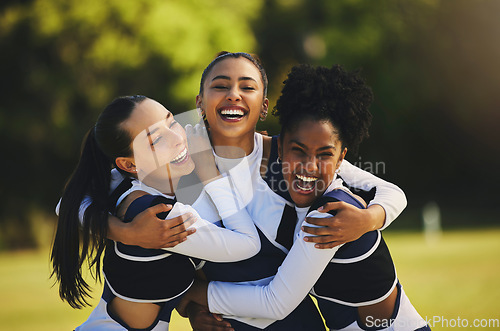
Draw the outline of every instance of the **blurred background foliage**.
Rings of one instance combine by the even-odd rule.
[[[374,116],[370,139],[363,144],[358,155],[348,155],[349,160],[364,169],[377,170],[377,175],[398,184],[406,192],[409,202],[407,210],[392,227],[420,227],[420,210],[428,201],[436,201],[442,209],[444,227],[500,224],[498,203],[500,123],[500,2],[495,0],[391,0],[373,1],[351,0],[253,0],[244,2],[224,0],[87,0],[3,0],[0,4],[0,134],[4,174],[0,182],[0,249],[35,247],[51,241],[55,220],[53,211],[65,182],[77,162],[82,138],[104,106],[118,95],[143,94],[158,100],[176,114],[193,108],[202,70],[220,50],[255,52],[261,57],[270,79],[270,105],[274,105],[287,73],[293,64],[304,63],[329,66],[338,62],[350,70],[360,68],[374,91],[376,99],[372,109]],[[269,118],[257,128],[276,134],[280,131],[276,120]],[[373,169],[374,165],[383,162],[384,168]]]

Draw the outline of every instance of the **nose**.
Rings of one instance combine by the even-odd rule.
[[[166,133],[165,133],[167,141],[169,142],[170,148],[176,148],[183,144],[184,143],[184,139],[182,135],[178,132],[169,128],[167,128]]]
[[[227,100],[232,101],[237,101],[241,100],[241,97],[237,86],[232,86],[228,91],[226,98]]]
[[[311,156],[306,158],[305,166],[304,167],[307,173],[311,174],[315,174],[318,170],[319,169],[318,164],[318,160],[315,156]]]

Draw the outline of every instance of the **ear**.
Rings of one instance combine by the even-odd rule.
[[[263,111],[264,109],[267,113],[269,105],[269,100],[268,98],[264,98],[263,105]]]
[[[202,104],[202,96],[198,94],[196,97],[196,106],[197,108],[201,108]]]
[[[337,168],[340,167],[341,162],[343,161],[347,152],[347,148],[345,147],[341,154],[337,163]]]
[[[115,163],[118,168],[125,171],[130,173],[135,174],[137,173],[137,169],[135,165],[134,159],[130,157],[119,157],[115,159]]]
[[[208,127],[208,124],[206,120],[206,116],[205,112],[202,108],[203,103],[202,101],[202,97],[201,95],[197,95],[196,98],[196,106],[199,110],[200,108],[200,114],[202,117],[203,121],[204,121],[206,126]]]

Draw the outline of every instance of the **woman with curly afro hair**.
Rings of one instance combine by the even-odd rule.
[[[362,140],[367,137],[372,116],[369,109],[374,97],[371,90],[357,72],[349,72],[337,65],[331,68],[301,65],[294,67],[286,80],[274,112],[279,118],[282,129],[278,144],[278,153],[284,181],[295,206],[296,218],[299,222],[290,238],[294,244],[271,282],[264,286],[257,286],[220,282],[210,282],[207,289],[208,297],[206,303],[212,313],[279,320],[285,318],[309,293],[317,299],[319,308],[329,329],[342,330],[384,329],[391,330],[429,330],[426,322],[417,312],[405,294],[397,276],[391,256],[379,230],[369,231],[356,240],[339,245],[332,249],[315,249],[302,230],[308,225],[316,235],[322,235],[321,220],[336,214],[334,205],[343,205],[358,209],[366,209],[365,201],[349,191],[344,185],[338,171],[348,150],[356,151]],[[317,218],[313,226],[312,218]]]
[[[325,148],[317,157],[321,162],[317,162],[325,169],[319,169],[317,178],[304,176],[313,170],[306,171],[303,165],[304,174],[296,173],[291,165],[298,161],[311,168],[316,165],[315,159],[309,158],[310,151],[296,143],[286,156],[291,158],[291,163],[283,162],[283,174],[287,183],[291,183],[292,189],[288,191],[297,206],[310,205],[317,197],[321,196],[327,186],[332,180],[335,172],[330,171],[330,167],[339,168],[348,150],[356,154],[361,141],[369,136],[369,128],[372,118],[369,108],[373,100],[373,94],[371,90],[357,73],[348,73],[337,65],[331,68],[302,65],[293,68],[289,74],[276,105],[273,114],[278,117],[281,125],[281,134],[278,143],[280,155],[284,146],[289,147],[290,141],[296,142],[296,135],[302,132],[300,128],[304,127],[328,126],[327,135],[332,138],[330,149]],[[311,130],[316,141],[322,132],[319,127],[317,131]]]

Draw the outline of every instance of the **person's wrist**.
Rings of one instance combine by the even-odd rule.
[[[188,317],[192,317],[194,316],[201,311],[202,311],[202,306],[192,301],[190,301],[187,305],[185,310]]]
[[[365,210],[367,214],[367,219],[368,231],[366,232],[377,230],[383,227],[385,220],[385,215],[384,211],[382,207],[378,205],[373,205],[371,206],[370,206],[366,209]]]
[[[133,235],[132,226],[133,226],[132,222],[126,223],[122,222],[121,226],[120,227],[120,238],[122,238],[123,242],[121,243],[128,245],[132,245],[132,241]]]

